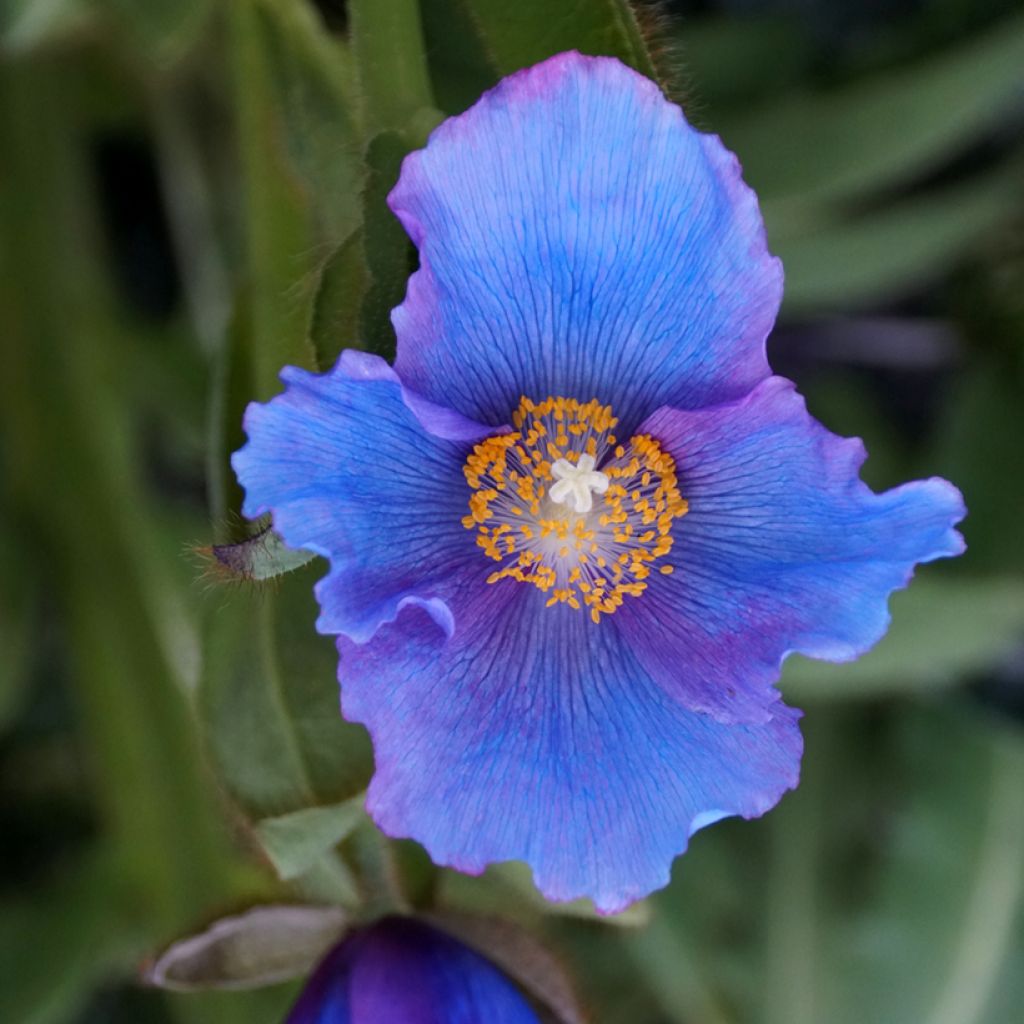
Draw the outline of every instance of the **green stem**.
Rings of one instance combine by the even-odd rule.
[[[11,197],[0,210],[7,259],[0,275],[5,341],[0,406],[5,442],[4,463],[14,504],[36,526],[42,543],[34,555],[63,609],[95,798],[120,865],[125,905],[151,941],[167,937],[236,892],[227,837],[202,763],[175,655],[177,649],[194,641],[187,621],[175,640],[166,633],[167,573],[137,476],[132,416],[119,359],[123,330],[110,311],[110,286],[101,271],[87,155],[87,125],[74,100],[83,91],[73,65],[12,63],[1,69],[6,196]]]

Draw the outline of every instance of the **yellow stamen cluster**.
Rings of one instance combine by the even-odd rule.
[[[536,402],[524,397],[513,416],[514,432],[488,438],[475,446],[463,469],[472,493],[463,526],[477,531],[477,544],[489,558],[503,565],[488,576],[488,584],[507,578],[533,584],[548,595],[547,605],[566,604],[575,609],[587,607],[594,622],[620,608],[626,595],[638,596],[646,589],[653,562],[670,552],[672,523],[687,512],[687,504],[678,490],[674,459],[649,435],[636,435],[620,445],[612,432],[617,424],[609,406],[557,396]],[[587,454],[608,483],[602,493],[593,495],[593,508],[581,514],[570,504],[553,500],[549,491],[557,479],[551,468],[559,459],[575,465]],[[664,564],[659,571],[670,574],[672,567]]]

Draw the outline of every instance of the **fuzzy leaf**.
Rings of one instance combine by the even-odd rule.
[[[245,989],[275,984],[306,974],[340,938],[348,923],[347,914],[339,908],[298,905],[258,906],[242,914],[218,920],[203,932],[174,943],[161,955],[147,972],[147,981],[156,986],[177,991],[198,991],[210,989]]]
[[[292,571],[312,561],[316,556],[312,552],[288,548],[272,528],[268,526],[253,536],[236,544],[214,545],[208,549],[210,556],[218,567],[237,579],[253,581],[265,581]]]
[[[372,135],[387,129],[396,130],[402,128],[419,108],[433,104],[417,0],[349,0],[352,47],[364,102],[367,131]]]
[[[232,135],[239,172],[224,203],[233,206],[241,194],[241,247],[231,321],[224,347],[218,355],[211,407],[208,473],[215,522],[223,522],[240,508],[241,496],[227,461],[242,442],[241,424],[245,406],[254,399],[265,400],[280,391],[279,372],[285,364],[317,369],[317,352],[308,332],[323,258],[358,229],[362,172],[359,160],[361,140],[353,67],[345,46],[328,32],[308,5],[287,0],[247,0],[229,5],[226,21],[234,93],[235,129]]]
[[[442,88],[447,110],[453,113],[468,106],[484,87],[517,70],[539,62],[559,52],[576,49],[589,54],[614,56],[651,78],[658,77],[632,5],[621,0],[596,0],[583,4],[569,0],[522,0],[514,4],[493,0],[423,0],[423,23],[435,77],[449,84]]]
[[[415,263],[412,244],[401,225],[387,206],[386,197],[397,181],[402,161],[411,148],[407,137],[397,130],[386,130],[371,140],[367,153],[368,178],[363,198],[363,241],[365,262],[370,274],[370,284],[364,295],[359,321],[359,335],[368,350],[388,358],[394,357],[396,338],[390,317],[391,310],[403,300],[409,274]]]
[[[310,9],[282,0],[230,4],[230,36],[238,117],[238,141],[245,204],[247,295],[245,328],[242,333],[250,354],[250,390],[242,397],[265,399],[279,390],[278,372],[285,363],[314,368],[315,356],[307,334],[309,310],[324,245],[337,245],[357,227],[360,178],[352,73],[343,48],[325,32]]]
[[[232,793],[255,818],[275,816],[301,809],[336,803],[360,793],[368,783],[372,768],[371,746],[363,728],[344,722],[339,711],[336,650],[330,639],[317,634],[314,627],[317,610],[312,588],[322,569],[319,563],[283,576],[272,592],[235,592],[229,603],[217,602],[209,617],[205,641],[206,653],[199,697],[200,714],[224,779]]]
[[[321,268],[319,283],[314,299],[309,333],[315,349],[319,367],[324,371],[333,365],[343,349],[364,347],[359,328],[360,310],[369,282],[369,277],[362,231],[357,230],[338,246]]]
[[[265,818],[256,824],[256,833],[263,847],[281,878],[285,880],[293,879],[313,867],[322,856],[347,837],[364,819],[363,796],[334,805],[306,808],[273,818]]]
[[[91,0],[95,5],[116,20],[118,25],[129,33],[141,51],[162,64],[170,63],[179,58],[193,45],[214,7],[212,0],[163,0],[159,3],[138,3],[133,0]]]

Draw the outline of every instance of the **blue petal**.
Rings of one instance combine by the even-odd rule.
[[[450,618],[442,598],[447,579],[468,559],[480,559],[472,538],[460,523],[467,510],[463,463],[473,443],[491,431],[407,391],[382,359],[346,351],[333,372],[319,376],[290,367],[281,372],[288,389],[265,405],[251,404],[244,420],[250,442],[233,457],[233,465],[246,494],[244,513],[251,519],[271,511],[275,527],[289,546],[311,550],[331,559],[331,572],[316,586],[321,612],[317,627],[324,633],[343,633],[357,640],[368,638],[380,622],[392,618],[407,601],[419,602],[444,625]]]
[[[386,834],[420,840],[436,861],[474,874],[493,861],[516,859],[530,863],[539,889],[554,901],[590,896],[601,911],[614,912],[668,882],[670,864],[695,829],[727,815],[756,816],[766,811],[797,781],[801,744],[795,712],[779,703],[767,723],[728,726],[686,708],[645,671],[610,615],[597,624],[563,604],[546,609],[544,593],[507,579],[484,589],[467,590],[453,599],[454,634],[448,639],[421,610],[409,608],[362,646],[339,640],[343,708],[348,718],[365,723],[373,737],[377,768],[366,807]]]
[[[772,717],[778,696],[773,688],[782,660],[790,651],[837,662],[854,659],[882,637],[890,621],[887,603],[891,592],[908,584],[916,564],[959,554],[965,545],[954,525],[966,514],[957,488],[940,479],[912,483],[875,495],[858,477],[865,455],[861,441],[838,438],[812,419],[790,381],[772,377],[739,403],[696,412],[662,409],[642,424],[676,459],[679,485],[690,511],[673,526],[672,575],[653,574],[646,592],[616,613],[646,669],[692,709],[711,713],[722,721],[757,721]]]
[[[539,1024],[538,1018],[518,990],[497,968],[479,954],[444,933],[415,920],[390,917],[353,936],[336,948],[318,969],[286,1024],[509,1024]]]
[[[353,956],[360,946],[359,934],[348,937],[332,949],[316,968],[305,986],[284,1024],[354,1024],[352,1016],[349,989]]]
[[[396,370],[412,388],[481,422],[502,423],[523,394],[536,399],[555,394],[610,403],[627,430],[662,403],[690,409],[741,397],[769,373],[763,346],[781,298],[782,266],[768,254],[755,196],[742,182],[738,163],[716,137],[697,133],[651,82],[612,59],[566,53],[507,78],[466,113],[442,123],[423,150],[408,157],[389,202],[420,250],[420,270],[411,278],[405,302],[392,314],[399,340]]]
[[[539,1024],[537,1017],[510,981],[487,960],[463,944],[437,930],[411,920],[389,919],[371,930],[354,964],[352,983],[353,1024],[493,1024]]]

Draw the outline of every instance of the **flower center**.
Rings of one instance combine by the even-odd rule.
[[[587,452],[578,456],[578,463],[575,465],[566,458],[560,458],[551,465],[551,474],[556,481],[549,490],[550,499],[554,502],[565,505],[579,513],[591,512],[593,505],[592,491],[601,494],[606,493],[610,482],[608,475],[594,470],[596,462],[594,457]]]
[[[463,526],[476,531],[478,547],[500,566],[486,578],[489,584],[507,577],[532,584],[549,595],[547,606],[564,603],[577,610],[586,605],[594,622],[619,608],[626,595],[639,596],[646,587],[654,562],[672,550],[671,524],[688,511],[677,485],[674,461],[651,436],[639,434],[620,445],[612,432],[617,422],[608,406],[558,396],[536,402],[524,397],[513,416],[514,432],[488,438],[475,446],[463,469],[472,492]],[[672,566],[662,565],[659,571],[670,574]]]

